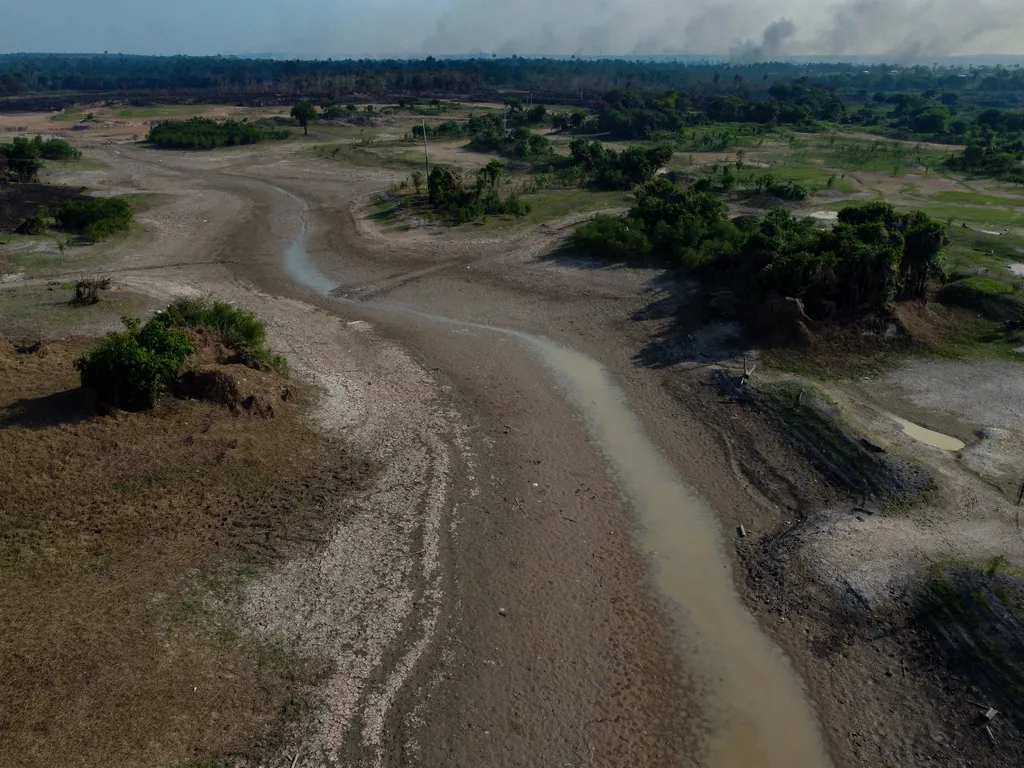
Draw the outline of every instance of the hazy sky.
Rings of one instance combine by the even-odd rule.
[[[45,51],[212,54],[271,52],[320,57],[445,54],[484,51],[502,54],[604,54],[727,53],[753,59],[804,54],[880,54],[924,57],[976,53],[1024,54],[1024,0],[431,0],[178,0],[156,3],[151,0],[0,0],[0,52]]]

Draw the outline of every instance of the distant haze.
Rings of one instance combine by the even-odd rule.
[[[452,53],[630,55],[705,54],[754,61],[804,55],[870,55],[909,60],[982,53],[1024,54],[1024,0],[755,0],[454,0],[226,0],[181,0],[158,4],[140,0],[0,0],[0,52],[112,52],[158,54],[245,54],[253,52],[288,53],[307,58],[445,55]]]

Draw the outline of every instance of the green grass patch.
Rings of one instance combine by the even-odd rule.
[[[88,112],[85,109],[74,108],[70,109],[66,109],[62,112],[51,117],[51,120],[59,122],[80,122],[87,116]]]
[[[757,402],[770,416],[787,439],[804,454],[813,466],[831,482],[853,493],[867,495],[903,505],[919,502],[922,494],[935,492],[934,481],[925,474],[917,472],[883,453],[872,451],[844,419],[834,404],[815,388],[802,383],[759,384],[756,391]]]
[[[960,300],[954,292],[952,299],[946,297],[947,304],[935,302],[928,305],[928,309],[937,319],[937,329],[935,337],[928,346],[929,352],[944,359],[961,361],[1002,360],[1023,362],[1024,356],[1014,350],[1024,345],[1024,333],[1007,327],[1004,322],[963,312],[963,304],[974,303],[973,310],[977,312],[976,306],[985,301],[984,295],[980,298],[976,295]]]
[[[67,161],[53,160],[45,160],[43,166],[44,170],[51,172],[71,172],[76,171],[99,170],[107,167],[106,164],[94,159],[82,156],[76,160]]]
[[[899,206],[923,211],[934,218],[947,222],[951,221],[955,224],[963,222],[974,223],[981,225],[990,225],[994,228],[999,227],[1014,227],[1024,225],[1024,208],[964,205],[938,204],[926,202],[912,206]]]
[[[548,189],[537,193],[523,195],[523,200],[531,205],[531,211],[524,216],[518,218],[505,216],[491,218],[484,226],[496,229],[508,229],[528,225],[534,225],[559,219],[576,214],[585,213],[608,209],[626,209],[635,201],[630,194],[619,191],[594,191],[582,189]]]
[[[209,107],[205,105],[149,105],[145,106],[128,107],[117,110],[116,117],[122,119],[148,119],[171,118],[179,119],[202,115],[209,111]]]
[[[142,308],[142,297],[126,292],[104,292],[101,302],[91,306],[75,307],[69,303],[74,295],[74,283],[65,283],[60,286],[25,286],[0,290],[0,335],[8,338],[32,340],[42,337],[60,337],[102,332],[116,323],[120,317],[138,314]]]
[[[121,196],[119,197],[127,202],[135,214],[142,213],[170,201],[173,197],[169,194],[155,193],[133,193]]]
[[[986,206],[991,205],[1003,207],[1013,207],[1019,205],[1020,201],[1011,198],[971,191],[942,190],[931,195],[931,199],[941,202],[977,206]]]
[[[938,569],[924,589],[920,599],[918,620],[932,635],[951,669],[983,690],[981,698],[1001,702],[1000,708],[1019,725],[1024,724],[1021,708],[1024,704],[1024,624],[1021,607],[1024,600],[1024,583],[1016,569],[1001,565],[999,556],[989,559],[983,567],[953,564]]]

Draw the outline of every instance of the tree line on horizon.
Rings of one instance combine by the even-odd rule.
[[[447,93],[471,94],[506,89],[534,91],[537,97],[584,98],[616,88],[656,89],[685,88],[701,93],[746,92],[757,96],[778,82],[807,78],[845,92],[944,90],[988,94],[1013,100],[1024,90],[1024,69],[1001,67],[905,67],[886,64],[765,62],[753,64],[707,61],[552,58],[492,58],[397,60],[283,60],[209,56],[149,56],[118,54],[4,54],[0,56],[0,96],[61,92],[145,92],[187,90],[226,94],[275,94],[339,98],[348,94]]]

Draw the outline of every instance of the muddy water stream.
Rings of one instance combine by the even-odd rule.
[[[944,450],[955,452],[962,450],[965,446],[964,442],[954,437],[931,430],[892,414],[886,415],[898,424],[904,433],[921,443]]]
[[[736,592],[716,522],[706,504],[682,482],[670,463],[644,433],[643,428],[603,366],[592,358],[543,338],[513,330],[460,321],[396,305],[336,300],[390,313],[414,316],[433,322],[512,336],[539,355],[584,417],[592,437],[601,448],[621,486],[632,502],[641,531],[639,545],[650,554],[654,584],[673,606],[678,630],[678,650],[688,670],[694,675],[706,721],[698,725],[708,734],[704,764],[712,768],[823,768],[830,764],[821,739],[818,723],[789,660],[764,635]],[[315,267],[305,250],[306,225],[304,214],[301,233],[284,253],[284,266],[295,281],[326,296],[339,286]]]

